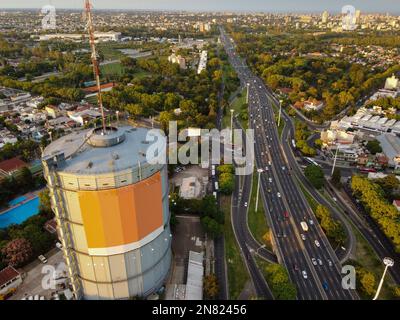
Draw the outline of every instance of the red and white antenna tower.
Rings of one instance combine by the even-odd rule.
[[[89,35],[89,39],[91,50],[91,58],[95,77],[97,86],[98,94],[97,93],[99,107],[100,107],[102,119],[102,135],[106,134],[106,124],[103,106],[102,99],[101,91],[100,74],[99,63],[96,49],[94,31],[92,16],[91,10],[92,6],[90,0],[85,0],[85,11],[86,15],[87,27]]]

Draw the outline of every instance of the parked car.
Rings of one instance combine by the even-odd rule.
[[[56,246],[58,249],[62,249],[63,246],[62,245],[60,242],[56,242]]]
[[[44,264],[48,263],[47,262],[47,258],[46,260],[45,256],[41,255],[37,257],[39,258],[38,259]]]
[[[317,247],[320,247],[320,244],[318,240],[315,240],[314,242]]]

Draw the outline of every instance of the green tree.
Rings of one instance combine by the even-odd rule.
[[[210,274],[204,277],[204,289],[205,297],[208,299],[215,299],[218,295],[219,291],[219,287],[217,278],[215,274]]]
[[[287,270],[282,266],[278,264],[271,264],[266,267],[265,273],[266,272],[268,282],[270,285],[275,298],[278,300],[295,300],[297,295],[297,291],[295,285],[292,283],[290,281]]]
[[[333,174],[331,180],[332,178],[332,182],[336,187],[340,188],[341,186],[341,169],[337,167],[335,167]]]
[[[29,241],[23,238],[17,238],[7,243],[7,245],[2,249],[2,253],[5,258],[5,261],[9,264],[15,267],[21,266],[25,263],[31,258],[32,254],[32,249],[31,245]]]
[[[324,183],[324,174],[322,170],[319,166],[314,165],[311,165],[307,166],[304,172],[306,177],[308,178],[311,183],[315,188],[320,189],[323,187]]]
[[[223,226],[217,222],[217,221],[212,218],[208,216],[205,216],[201,218],[201,222],[203,227],[207,233],[207,234],[213,238],[214,238],[222,234],[223,230]]]
[[[48,189],[44,189],[46,190],[39,192],[39,208],[40,212],[49,213],[51,212],[51,205],[50,198],[50,194]]]
[[[362,268],[359,268],[357,278],[359,279],[359,283],[361,287],[362,292],[368,296],[372,296],[375,292],[375,288],[376,282],[374,274]]]
[[[375,140],[371,140],[370,142],[369,140],[366,146],[367,150],[372,154],[374,154],[382,152],[382,148],[381,147],[379,141]]]

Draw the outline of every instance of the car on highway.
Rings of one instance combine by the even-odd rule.
[[[310,225],[313,225],[314,223],[312,219],[310,219],[309,222]]]
[[[63,246],[62,245],[60,242],[56,242],[56,247],[61,250]]]
[[[268,160],[268,165],[271,166],[272,165],[270,160],[269,162]]]
[[[306,240],[306,236],[303,234],[300,235],[302,240],[305,241]]]
[[[326,281],[324,281],[322,285],[323,285],[324,290],[327,291],[329,290],[329,287]]]
[[[317,260],[315,258],[311,258],[311,260],[314,266],[318,265],[317,264]]]
[[[286,169],[285,166],[282,166],[282,170],[285,170]]]
[[[272,178],[271,177],[268,179],[269,183],[272,183]]]
[[[302,274],[304,279],[307,279],[308,278],[307,273],[304,269],[302,272]]]
[[[322,266],[323,264],[322,260],[319,258],[317,260],[319,265]]]
[[[281,198],[281,195],[279,191],[277,194],[278,199],[279,198]]]
[[[285,219],[288,219],[289,218],[289,214],[288,211],[285,211],[284,214]]]
[[[247,207],[248,205],[248,203],[246,201],[244,204],[244,207]]]
[[[316,246],[316,247],[320,247],[320,244],[318,240],[315,240],[314,242]]]
[[[294,270],[297,271],[299,270],[299,268],[297,264],[294,264],[293,267]]]
[[[333,266],[333,264],[331,260],[328,260],[328,266],[331,267]]]

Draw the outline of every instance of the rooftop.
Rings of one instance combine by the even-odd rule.
[[[146,153],[151,143],[146,141],[146,137],[149,130],[145,128],[135,128],[128,126],[118,128],[108,127],[104,136],[102,133],[102,128],[91,129],[79,131],[65,136],[51,143],[44,151],[42,157],[51,157],[63,151],[66,160],[61,169],[64,172],[81,175],[92,175],[112,172],[116,172],[140,166],[147,163]]]
[[[27,165],[24,161],[20,159],[15,157],[15,158],[10,159],[0,162],[0,170],[5,172],[10,173],[23,167],[26,167]]]
[[[11,266],[7,266],[7,267],[1,270],[0,273],[0,287],[21,274],[15,269]]]

